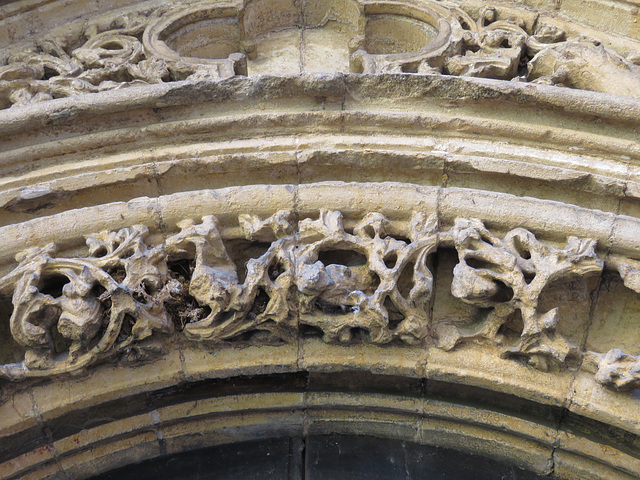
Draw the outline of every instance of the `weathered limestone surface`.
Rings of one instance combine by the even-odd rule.
[[[3,278],[3,290],[13,292],[13,312],[3,351],[17,363],[2,366],[4,377],[22,381],[6,387],[8,409],[29,391],[26,408],[49,422],[62,415],[105,401],[203,379],[303,371],[336,372],[354,370],[475,386],[560,408],[630,433],[640,431],[637,421],[637,341],[632,303],[616,311],[605,303],[607,296],[635,299],[636,260],[601,249],[619,216],[540,200],[527,200],[529,210],[517,205],[516,197],[450,188],[417,187],[390,183],[353,185],[331,182],[296,186],[252,186],[193,192],[87,209],[81,212],[98,225],[113,216],[137,215],[137,221],[150,224],[162,217],[166,234],[140,226],[88,235],[85,248],[55,253],[55,247],[33,248],[20,256],[20,263]],[[549,443],[534,455],[534,445],[524,442],[520,466],[547,474],[552,465],[596,471],[584,463],[561,459],[552,447],[596,459],[601,479],[620,469],[633,477],[639,465],[621,443],[615,457],[603,456],[598,445],[574,438],[559,421],[553,429],[526,434]],[[426,424],[423,436],[427,443],[467,449],[499,459],[489,446],[498,438],[483,431],[499,419],[488,418],[475,431]],[[534,219],[517,228],[447,214],[466,197],[482,207],[516,204],[508,223],[521,217]],[[215,432],[229,425],[202,420],[195,429],[210,428],[212,436],[190,440],[176,433],[176,450],[226,441]],[[580,218],[589,220],[597,239],[559,238],[569,225],[579,232]],[[137,432],[149,423],[134,426],[128,421],[107,428],[126,429],[129,440],[142,449]],[[82,476],[82,461],[62,444],[66,455],[73,455],[64,470]],[[43,472],[40,454],[20,467],[19,471]],[[521,418],[505,418],[516,437],[524,441]],[[529,230],[546,223],[548,240],[540,240]],[[372,416],[356,431],[378,435],[367,422],[380,422]],[[20,419],[18,431],[28,431],[30,413]],[[30,387],[30,377],[53,380],[38,387]],[[65,226],[64,213],[43,220]],[[329,422],[325,417],[304,417],[303,422]],[[446,404],[442,411],[455,416],[458,407]],[[128,462],[124,455],[100,468]],[[90,437],[102,442],[104,426]],[[345,214],[320,207],[344,206]],[[4,466],[9,471],[18,468],[14,460]],[[216,218],[205,213],[228,209]],[[102,455],[112,458],[111,442]],[[544,207],[549,219],[534,214]],[[308,396],[296,408],[307,408]],[[402,418],[391,421],[400,429]],[[487,439],[477,445],[475,435]],[[184,220],[185,210],[195,215]]]
[[[65,25],[16,46],[7,43],[0,71],[0,107],[18,106],[86,93],[183,80],[228,78],[235,75],[298,74],[305,72],[405,73],[468,76],[558,85],[638,98],[640,89],[640,42],[632,37],[622,38],[562,18],[514,6],[478,6],[472,3],[453,4],[431,1],[379,1],[335,0],[320,2],[284,0],[246,0],[225,2],[189,2],[168,5],[149,3]],[[638,11],[630,17],[635,23]]]
[[[327,343],[355,343],[426,345],[434,337],[438,347],[448,351],[465,341],[485,339],[499,347],[504,357],[522,357],[539,370],[600,358],[596,382],[617,389],[640,386],[640,359],[615,348],[604,354],[589,351],[562,336],[562,330],[583,336],[575,339],[584,342],[583,330],[563,322],[586,322],[581,318],[561,319],[560,306],[541,309],[542,293],[553,285],[568,290],[555,301],[570,302],[576,293],[579,305],[588,285],[565,281],[602,273],[605,264],[593,240],[570,237],[562,249],[540,243],[530,231],[520,228],[509,231],[501,240],[476,219],[456,218],[451,229],[440,231],[436,214],[419,210],[396,225],[383,215],[372,211],[346,231],[341,212],[320,210],[318,219],[301,218],[298,212],[280,211],[265,219],[248,213],[237,217],[242,237],[223,240],[214,216],[179,221],[180,231],[154,247],[147,246],[148,229],[142,225],[87,236],[88,257],[57,258],[54,244],[28,249],[17,256],[18,266],[1,280],[0,288],[13,292],[13,311],[10,321],[12,339],[25,349],[24,362],[0,366],[0,375],[13,380],[75,372],[106,358],[121,357],[131,362],[144,361],[163,352],[156,340],[178,328],[187,339],[209,345],[238,342],[254,344],[291,343],[300,337],[320,335]],[[428,260],[440,248],[454,247],[460,260],[452,270],[451,295],[474,307],[465,317],[432,319],[434,277]],[[609,267],[618,271],[627,288],[640,291],[638,261],[609,256]]]
[[[315,435],[365,435],[458,449],[506,462],[550,478],[640,479],[640,35],[637,4],[602,2],[509,3],[333,0],[323,1],[264,0],[117,4],[18,0],[0,8],[0,478],[85,478],[145,459],[244,440]]]

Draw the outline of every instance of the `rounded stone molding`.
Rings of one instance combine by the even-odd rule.
[[[90,96],[91,102],[80,98],[56,101],[6,112],[2,123],[4,168],[2,224],[18,222],[80,206],[129,200],[143,194],[151,197],[184,190],[201,181],[202,188],[234,186],[248,167],[275,178],[279,184],[333,180],[332,166],[341,165],[340,180],[359,181],[366,170],[368,181],[405,181],[416,184],[467,187],[554,200],[634,216],[633,204],[637,188],[633,161],[637,156],[637,104],[630,100],[550,87],[500,83],[495,81],[407,75],[357,76],[307,76],[291,78],[260,77],[132,88]],[[369,136],[370,147],[363,147],[362,136],[384,122],[394,134],[380,132]],[[20,174],[20,162],[31,162],[30,171]],[[400,162],[398,171],[383,168],[390,161]],[[541,114],[529,116],[530,108],[536,108]],[[287,102],[290,106],[285,113],[280,107]]]

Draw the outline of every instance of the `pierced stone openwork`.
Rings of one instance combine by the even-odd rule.
[[[488,3],[469,0],[194,0],[161,1],[5,0],[0,7],[0,479],[133,478],[149,466],[168,476],[162,465],[206,456],[210,466],[258,444],[287,473],[254,475],[301,480],[313,477],[318,444],[330,448],[334,437],[346,438],[355,457],[375,437],[382,461],[403,480],[431,475],[414,456],[450,449],[474,455],[494,477],[608,480],[640,479],[640,142],[640,29],[636,1],[610,0]],[[215,472],[198,463],[190,472]]]
[[[32,47],[8,52],[6,64],[0,67],[0,108],[86,93],[182,80],[223,79],[238,75],[277,74],[297,74],[305,72],[405,73],[466,76],[532,82],[610,93],[638,98],[640,89],[640,45],[635,42],[609,42],[605,33],[595,38],[592,30],[582,32],[579,26],[541,20],[539,14],[526,10],[485,6],[472,15],[458,7],[438,2],[332,0],[324,2],[284,0],[246,0],[242,2],[213,2],[163,7],[142,12],[133,11],[114,19],[100,18],[84,27],[49,33]],[[604,45],[616,43],[618,50]]]
[[[12,336],[25,350],[24,362],[0,366],[0,375],[14,380],[79,371],[98,361],[116,356],[130,362],[149,360],[163,352],[157,335],[184,335],[187,339],[212,346],[229,342],[268,344],[296,341],[297,337],[319,334],[326,343],[361,343],[429,346],[434,340],[441,349],[451,350],[463,341],[484,340],[499,346],[503,355],[524,358],[537,369],[567,368],[585,361],[598,363],[597,382],[616,389],[640,387],[640,360],[615,349],[603,354],[584,350],[564,338],[557,328],[562,321],[557,306],[542,312],[539,303],[543,289],[556,280],[601,272],[605,266],[593,240],[570,237],[564,249],[547,246],[526,230],[518,227],[499,239],[478,220],[457,219],[452,229],[440,231],[435,216],[420,212],[413,213],[406,229],[400,229],[380,213],[369,213],[351,230],[346,230],[340,211],[320,211],[318,218],[296,219],[292,212],[281,211],[265,219],[245,213],[237,218],[244,238],[222,239],[214,216],[179,222],[180,231],[154,247],[146,244],[148,230],[141,225],[87,237],[88,256],[73,258],[56,257],[54,244],[28,250],[18,255],[19,266],[0,281],[4,289],[13,288]],[[441,246],[456,248],[459,259],[450,289],[453,296],[480,309],[471,322],[431,322],[434,277],[430,259]],[[614,258],[609,266],[621,272],[625,284],[639,293],[637,261]],[[509,329],[516,322],[522,326]]]

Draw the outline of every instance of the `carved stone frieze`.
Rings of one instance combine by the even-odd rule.
[[[347,229],[340,211],[321,211],[317,217],[300,219],[290,211],[281,211],[266,219],[248,214],[239,215],[238,224],[242,237],[223,238],[213,215],[179,222],[180,231],[157,245],[148,245],[146,227],[138,226],[86,237],[87,256],[70,258],[56,257],[54,244],[20,253],[17,268],[0,280],[3,290],[12,289],[13,311],[9,320],[12,339],[24,350],[24,361],[0,366],[0,376],[13,380],[81,371],[91,364],[105,360],[144,361],[162,353],[170,337],[198,343],[209,349],[223,343],[277,344],[294,342],[309,335],[321,337],[326,342],[343,344],[366,343],[431,347],[432,343],[447,351],[466,341],[497,346],[504,356],[524,358],[537,369],[578,367],[583,358],[598,359],[597,382],[612,388],[637,388],[640,369],[638,359],[615,349],[605,354],[589,351],[565,339],[558,329],[563,322],[558,306],[542,312],[540,301],[543,290],[560,279],[601,273],[605,265],[593,240],[570,237],[565,247],[556,248],[538,240],[530,231],[518,227],[500,238],[477,219],[457,219],[451,229],[440,230],[435,216],[416,211],[403,228],[380,213],[370,213]],[[478,309],[474,316],[454,323],[432,318],[434,295],[433,257],[441,247],[455,249],[459,260],[452,272],[451,295]],[[607,262],[606,267],[618,271],[628,287],[636,290],[637,270],[635,260],[614,257]],[[517,316],[522,322],[516,338],[502,334],[502,328]]]
[[[172,6],[139,13],[129,13],[108,21],[97,19],[70,33],[48,35],[29,48],[10,52],[0,71],[0,108],[93,92],[182,80],[223,79],[239,74],[325,72],[442,74],[534,82],[623,95],[640,98],[640,56],[632,47],[620,54],[587,35],[568,34],[559,27],[529,19],[531,12],[508,10],[509,16],[497,7],[482,7],[474,18],[454,4],[435,2],[374,1],[363,4],[355,0],[334,0],[330,2],[290,2],[266,3],[261,0],[240,2],[207,2]],[[330,53],[282,56],[283,49],[303,52],[326,51]],[[267,21],[264,12],[279,8],[278,20]],[[301,30],[312,32],[305,41],[300,35]]]
[[[294,339],[299,325],[317,328],[328,342],[350,342],[357,330],[367,331],[367,340],[376,343],[387,343],[396,338],[410,344],[419,343],[428,333],[428,304],[431,294],[432,275],[426,265],[426,256],[435,249],[437,238],[433,224],[420,217],[414,218],[409,243],[387,236],[388,221],[379,214],[370,214],[354,230],[353,234],[345,232],[340,212],[322,212],[318,220],[306,219],[300,222],[297,234],[289,213],[282,212],[263,221],[247,215],[239,218],[247,239],[271,243],[264,254],[247,262],[245,280],[240,284],[238,268],[228,254],[211,217],[205,217],[202,224],[183,223],[181,232],[167,241],[167,250],[170,256],[180,257],[190,243],[195,252],[195,261],[188,292],[198,303],[209,307],[210,313],[185,325],[184,332],[191,339],[216,342],[234,339],[248,332],[261,331],[285,341]],[[331,263],[320,261],[327,255],[335,255],[342,263]],[[399,278],[404,275],[409,289],[400,293]],[[410,263],[415,265],[411,274],[404,272]]]

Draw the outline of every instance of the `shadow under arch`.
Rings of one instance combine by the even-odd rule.
[[[72,410],[48,422],[59,465],[74,478],[110,479],[181,478],[255,478],[314,479],[348,477],[375,479],[431,479],[532,480],[546,478],[574,478],[587,459],[599,478],[633,478],[608,459],[588,458],[589,448],[577,452],[557,440],[568,435],[587,443],[638,455],[640,442],[629,433],[573,413],[561,406],[545,405],[512,395],[467,385],[345,369],[334,373],[305,371],[285,374],[246,375],[179,383],[170,387],[134,393],[106,402],[96,398],[89,406]],[[93,437],[93,444],[79,448],[71,440],[76,436]],[[29,449],[28,440],[13,448]]]

